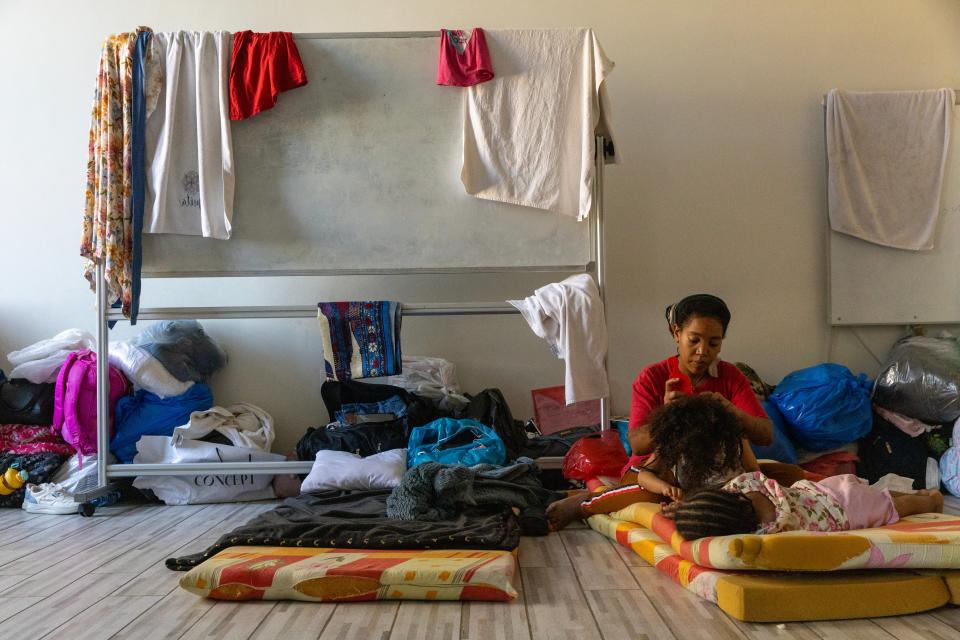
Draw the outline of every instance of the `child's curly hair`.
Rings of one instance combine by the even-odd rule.
[[[686,493],[705,487],[711,478],[726,471],[736,471],[741,468],[742,444],[742,433],[738,419],[718,401],[706,396],[693,395],[677,399],[657,409],[650,417],[650,436],[660,467],[666,469],[676,469],[677,478]]]

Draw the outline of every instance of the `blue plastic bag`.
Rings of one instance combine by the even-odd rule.
[[[631,447],[628,434],[629,430],[629,423],[628,419],[612,418],[610,422],[618,431],[621,443],[628,456],[631,456]]]
[[[795,447],[789,435],[789,426],[777,407],[771,400],[762,401],[763,408],[773,424],[773,441],[770,445],[761,446],[750,443],[751,448],[758,459],[764,459],[793,464],[797,463],[797,455]]]
[[[468,466],[484,463],[503,466],[506,458],[506,448],[502,440],[493,429],[475,420],[465,419],[441,418],[430,423],[413,429],[408,442],[408,467],[412,468],[422,463],[430,461],[445,464],[460,464]]]
[[[790,426],[790,434],[797,445],[810,451],[826,451],[854,441],[869,433],[873,423],[870,397],[873,384],[865,374],[856,377],[844,366],[832,363],[825,363],[794,372],[785,377],[770,397]]]

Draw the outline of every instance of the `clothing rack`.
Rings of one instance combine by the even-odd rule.
[[[955,96],[954,105],[960,105],[960,89],[953,89]],[[827,94],[822,94],[821,99],[821,107],[825,109],[827,101]]]
[[[110,478],[150,475],[186,475],[205,472],[261,474],[305,474],[311,470],[314,461],[177,463],[145,464],[106,464],[109,445],[109,322],[125,320],[120,311],[112,308],[107,300],[103,264],[96,266],[97,318],[97,432],[98,488],[91,495],[103,490]],[[602,303],[605,297],[603,198],[604,136],[596,136],[595,175],[593,187],[593,209],[590,219],[590,261],[585,265],[551,265],[539,267],[482,267],[422,269],[385,269],[317,270],[301,271],[187,272],[144,274],[144,277],[180,277],[184,278],[254,276],[284,277],[295,275],[377,275],[483,273],[530,271],[559,272],[563,271],[592,272],[595,277]],[[141,308],[137,317],[142,320],[187,319],[314,318],[318,309],[314,304],[301,306],[175,307]],[[463,302],[459,303],[401,303],[401,315],[406,316],[442,316],[519,315],[519,311],[511,305],[501,302]],[[403,38],[439,37],[437,31],[414,31],[410,32],[316,33],[294,34],[295,39]],[[600,429],[608,429],[610,416],[609,397],[600,400]],[[544,468],[559,468],[562,457],[538,458],[538,464]]]

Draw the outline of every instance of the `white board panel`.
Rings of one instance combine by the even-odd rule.
[[[910,251],[889,248],[867,242],[841,233],[829,231],[830,289],[829,322],[833,325],[906,324],[940,324],[960,322],[960,112],[955,107],[951,143],[946,166],[940,213],[933,251]]]
[[[463,92],[461,88],[436,86],[437,38],[299,38],[297,42],[310,83],[280,95],[276,108],[232,125],[236,178],[233,238],[227,241],[172,235],[144,235],[144,275],[336,269],[423,269],[584,265],[589,261],[589,224],[545,211],[482,200],[466,195],[461,183]]]

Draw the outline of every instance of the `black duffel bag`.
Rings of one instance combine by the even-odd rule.
[[[0,379],[0,424],[23,424],[47,426],[53,423],[55,383],[33,383],[25,379]]]
[[[391,385],[367,383],[351,380],[344,381],[325,381],[321,387],[321,396],[331,421],[344,404],[365,404],[382,402],[394,396],[399,396],[406,405],[406,416],[400,420],[408,436],[413,428],[427,424],[441,417],[447,417],[448,413],[437,409],[430,400],[416,395],[402,388]]]
[[[401,419],[385,422],[361,424],[346,426],[310,427],[295,448],[299,460],[314,460],[318,450],[346,451],[365,457],[385,451],[407,447],[408,435],[405,425]]]

